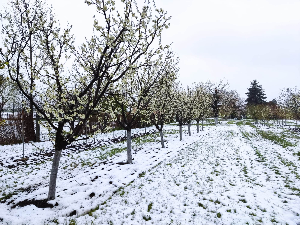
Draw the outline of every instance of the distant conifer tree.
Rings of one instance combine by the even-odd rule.
[[[252,87],[248,88],[248,92],[246,93],[247,97],[246,101],[247,105],[258,105],[264,103],[266,98],[264,91],[262,88],[262,86],[258,84],[257,80],[253,80],[253,82],[251,82],[251,86]]]

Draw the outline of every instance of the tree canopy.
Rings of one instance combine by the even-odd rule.
[[[5,68],[10,78],[18,87],[22,94],[30,103],[41,117],[47,121],[46,125],[50,133],[53,129],[56,134],[53,135],[55,150],[50,178],[48,199],[55,199],[56,181],[61,151],[78,138],[85,125],[95,110],[101,116],[106,109],[102,106],[107,105],[107,96],[114,85],[120,83],[126,83],[129,78],[145,67],[149,66],[145,58],[158,56],[165,47],[161,43],[161,34],[163,30],[168,28],[170,19],[164,10],[156,7],[154,2],[137,3],[133,0],[122,0],[117,2],[121,7],[115,8],[115,1],[107,1],[91,0],[85,2],[95,8],[97,15],[94,19],[94,34],[79,47],[74,46],[75,38],[71,31],[71,25],[63,29],[56,19],[51,7],[48,6],[44,0],[13,0],[9,3],[10,8],[0,13],[1,29],[1,35],[3,48],[0,52],[0,62],[7,62]],[[64,65],[70,60],[73,66],[67,70]]]
[[[265,103],[265,101],[266,97],[263,88],[262,90],[262,86],[258,84],[257,80],[253,80],[251,83],[251,85],[249,89],[248,87],[248,92],[246,94],[247,96],[246,103],[248,106],[251,105],[256,105]]]

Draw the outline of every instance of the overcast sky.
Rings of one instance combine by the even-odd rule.
[[[282,88],[300,86],[300,0],[294,0],[174,0],[157,0],[156,5],[167,11],[168,15],[172,16],[170,28],[163,33],[163,41],[167,44],[173,42],[172,49],[180,59],[180,80],[185,86],[197,82],[210,80],[216,82],[222,79],[228,81],[231,89],[235,90],[244,98],[252,80],[257,79],[265,91],[268,101],[277,98]],[[53,4],[54,11],[63,26],[67,21],[72,25],[78,43],[83,42],[85,36],[89,37],[92,32],[93,21],[92,16],[96,14],[94,8],[85,4],[83,0],[47,0],[48,4]],[[9,0],[1,0],[2,4]]]

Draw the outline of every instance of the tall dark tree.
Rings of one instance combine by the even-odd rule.
[[[266,96],[265,95],[264,90],[263,90],[261,85],[258,84],[257,80],[253,80],[251,83],[251,87],[249,89],[248,87],[248,92],[246,94],[247,96],[246,103],[248,106],[251,105],[256,105],[265,103]]]

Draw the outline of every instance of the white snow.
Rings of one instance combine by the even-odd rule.
[[[0,224],[67,224],[74,220],[78,224],[228,224],[275,224],[300,224],[300,157],[294,154],[300,152],[299,135],[293,136],[288,132],[286,139],[295,145],[285,148],[259,135],[254,127],[246,125],[238,126],[234,124],[229,125],[225,122],[217,126],[205,126],[204,131],[196,132],[196,126],[192,126],[192,137],[188,136],[186,126],[183,141],[179,141],[178,126],[167,125],[165,131],[166,149],[161,148],[159,133],[133,140],[133,165],[118,165],[117,162],[126,161],[126,142],[112,143],[113,134],[99,134],[94,141],[102,140],[103,145],[99,148],[92,145],[93,139],[89,140],[92,150],[76,151],[65,150],[61,158],[57,184],[56,199],[48,202],[57,205],[52,208],[38,208],[33,205],[12,208],[13,204],[26,200],[47,198],[49,177],[52,157],[41,156],[39,151],[46,152],[53,148],[51,142],[25,144],[25,155],[31,155],[29,165],[20,165],[9,169],[8,165],[18,164],[13,160],[22,158],[22,145],[0,146],[1,161],[0,166],[0,198],[12,192],[13,196],[0,204]],[[270,128],[261,127],[258,129],[281,135],[283,130],[274,126]],[[113,149],[124,149],[125,150],[110,157],[108,153]],[[124,136],[124,131],[115,131],[114,136]],[[145,129],[135,129],[133,133],[143,133]],[[77,215],[69,216],[75,209]],[[147,131],[156,129],[150,127]]]

